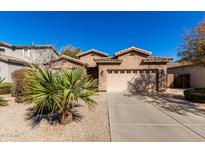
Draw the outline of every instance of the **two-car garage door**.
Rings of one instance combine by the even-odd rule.
[[[156,91],[157,87],[157,71],[155,70],[140,69],[138,70],[108,70],[107,73],[107,91],[110,92],[123,92],[127,91],[129,92],[148,91]]]

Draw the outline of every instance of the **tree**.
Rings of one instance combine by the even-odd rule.
[[[46,68],[39,66],[32,66],[26,70],[26,92],[25,101],[34,105],[33,107],[29,112],[31,113],[30,116],[32,119],[38,117],[46,116],[48,119],[52,119],[52,115],[59,115],[57,119],[60,123],[66,123],[70,122],[73,118],[73,109],[79,102],[81,100],[90,108],[92,107],[97,103],[90,97],[96,94],[97,88],[97,80],[90,78],[86,73],[85,69],[81,68],[70,69],[66,70],[59,71],[54,73],[54,72]]]
[[[63,55],[70,56],[70,57],[78,59],[78,57],[76,56],[79,52],[80,54],[81,49],[79,48],[75,48],[70,45],[69,45],[65,47],[61,50],[60,56],[61,55]]]
[[[184,61],[191,62],[196,65],[203,66],[205,66],[205,21],[202,21],[200,24],[188,32],[184,34],[184,44],[182,45],[181,46],[178,51],[178,56],[180,57],[180,61]]]

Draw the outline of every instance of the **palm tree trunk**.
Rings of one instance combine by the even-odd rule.
[[[69,103],[67,100],[65,103],[64,109],[61,115],[60,122],[62,124],[66,124],[72,121],[73,117],[73,115],[71,111],[72,108],[69,107],[68,109],[68,105]]]
[[[72,112],[70,111],[66,111],[62,112],[60,119],[60,123],[62,124],[66,124],[71,122],[73,118]]]

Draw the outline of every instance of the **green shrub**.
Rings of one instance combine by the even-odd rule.
[[[6,100],[4,98],[0,97],[0,106],[4,106],[8,105]]]
[[[13,85],[13,83],[5,82],[4,83],[0,83],[0,94],[11,94],[12,89]]]
[[[14,85],[12,91],[12,96],[15,97],[15,101],[18,103],[22,103],[23,101],[23,96],[25,96],[25,84],[24,86],[25,78],[25,69],[21,69],[14,71],[11,75],[14,82]]]
[[[192,89],[188,89],[184,91],[184,95],[186,100],[189,100],[194,102],[205,103],[205,88],[194,88]]]

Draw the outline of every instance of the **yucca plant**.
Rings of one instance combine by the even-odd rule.
[[[52,115],[57,113],[60,115],[58,119],[60,123],[66,123],[71,121],[73,117],[72,112],[73,106],[79,102],[79,100],[83,100],[83,101],[89,108],[94,106],[97,103],[90,97],[94,95],[97,89],[97,80],[91,79],[88,75],[87,77],[86,71],[82,68],[69,69],[61,71],[55,73],[49,69],[39,66],[30,66],[26,71],[26,95],[24,99],[27,103],[30,103],[34,105],[32,110],[33,116],[46,115]]]

